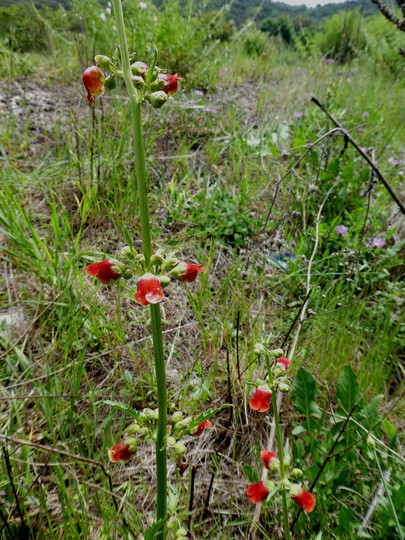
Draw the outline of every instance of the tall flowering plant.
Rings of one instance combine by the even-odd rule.
[[[144,307],[149,306],[151,317],[158,406],[157,410],[145,409],[141,414],[131,411],[136,420],[128,429],[124,437],[109,450],[109,457],[112,462],[127,462],[134,456],[141,441],[154,440],[156,447],[157,493],[157,538],[165,540],[167,527],[167,452],[175,462],[180,473],[184,472],[188,465],[186,449],[180,439],[185,435],[200,436],[211,424],[208,419],[212,412],[193,418],[183,418],[181,413],[174,413],[169,426],[167,419],[167,406],[166,383],[160,303],[165,299],[164,290],[173,279],[183,282],[195,281],[199,273],[205,271],[203,266],[178,259],[172,254],[159,250],[153,253],[147,200],[145,163],[141,116],[141,107],[145,102],[156,108],[160,108],[177,92],[179,78],[177,74],[172,75],[157,67],[157,50],[150,65],[140,60],[135,61],[134,55],[129,55],[121,0],[112,0],[119,42],[113,59],[100,54],[95,57],[95,65],[88,67],[83,74],[83,83],[87,92],[87,100],[91,105],[108,90],[113,89],[120,77],[124,80],[128,94],[132,117],[136,170],[136,179],[139,202],[142,242],[142,252],[138,253],[134,248],[132,241],[127,238],[129,245],[123,248],[117,257],[90,264],[85,272],[107,286],[121,279],[135,279],[134,301]],[[179,538],[183,529],[179,529],[175,535]]]
[[[252,503],[256,504],[266,501],[275,501],[279,493],[281,495],[283,510],[283,518],[285,539],[290,540],[290,535],[288,513],[288,498],[309,513],[314,510],[316,501],[312,493],[305,491],[299,481],[303,475],[303,471],[297,468],[291,468],[291,457],[285,450],[280,425],[276,392],[287,393],[292,389],[288,377],[290,362],[281,349],[269,350],[266,343],[256,343],[254,353],[259,359],[264,358],[267,370],[266,380],[257,380],[255,384],[256,389],[249,401],[249,408],[258,413],[268,413],[272,409],[276,431],[278,453],[270,449],[261,450],[260,455],[263,465],[268,472],[267,478],[259,482],[250,484],[246,490],[246,494]]]

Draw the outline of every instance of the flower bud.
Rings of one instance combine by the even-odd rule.
[[[132,74],[136,76],[140,76],[144,79],[149,68],[147,64],[141,61],[136,61],[138,62],[133,63],[130,67]]]
[[[285,369],[282,365],[277,363],[272,369],[275,376],[277,377],[281,377],[285,375]]]
[[[116,88],[117,83],[117,79],[116,74],[112,74],[107,77],[105,81],[105,85],[107,89],[112,90]]]
[[[138,435],[136,436],[142,440],[146,440],[150,434],[149,429],[145,427],[143,427],[139,429],[136,435]]]
[[[141,76],[135,75],[134,74],[131,78],[131,80],[135,87],[138,88],[144,85],[145,84],[144,80]]]
[[[183,528],[181,528],[177,530],[175,536],[178,540],[180,540],[184,538],[187,538],[187,531]]]
[[[131,279],[133,277],[133,273],[128,267],[121,276],[126,280]]]
[[[373,437],[369,434],[367,437],[366,442],[368,447],[372,449],[376,448],[375,447],[375,441]]]
[[[127,429],[127,431],[130,435],[131,434],[135,435],[141,428],[138,423],[134,422],[134,423],[130,425]]]
[[[145,258],[143,254],[137,254],[135,257],[135,262],[139,263],[140,264],[144,264],[145,262]]]
[[[183,417],[183,413],[181,411],[177,411],[173,413],[172,418],[172,422],[173,424],[177,424]]]
[[[276,349],[269,351],[270,355],[274,356],[276,359],[284,355],[283,349],[279,348],[277,349]]]
[[[134,259],[136,254],[130,246],[124,246],[121,250],[120,252],[123,258]]]
[[[166,102],[168,98],[167,94],[163,91],[156,91],[158,92],[154,92],[148,96],[149,101],[152,106],[157,109],[162,107]]]
[[[162,249],[158,249],[151,257],[150,262],[151,265],[160,265],[164,260],[164,252]]]
[[[186,448],[184,444],[180,443],[176,443],[174,447],[174,452],[176,456],[176,457],[180,457],[184,455],[186,452]]]
[[[291,463],[291,456],[288,454],[286,454],[283,459],[284,465],[287,467],[289,467]]]
[[[286,490],[290,490],[292,485],[288,478],[284,478],[281,483],[282,483],[282,484]]]
[[[280,469],[280,460],[277,458],[273,458],[269,463],[269,470],[273,472],[278,472]]]
[[[110,70],[113,65],[113,64],[110,58],[104,55],[96,55],[95,58],[96,66],[102,69],[103,70]]]
[[[171,516],[167,523],[167,528],[169,531],[173,529],[177,523],[177,519],[176,516]]]
[[[167,447],[170,448],[174,448],[174,447],[176,444],[176,439],[173,437],[169,436],[167,439]]]
[[[257,342],[254,346],[254,354],[258,355],[265,354],[265,348],[263,344],[259,342]]]
[[[304,475],[302,470],[298,468],[294,468],[291,472],[289,476],[292,478],[299,478]]]
[[[297,496],[302,490],[302,489],[301,485],[297,484],[291,484],[290,487],[289,491],[292,498]]]
[[[290,391],[290,387],[287,383],[283,382],[279,382],[278,387],[279,391],[282,393],[286,393]]]
[[[166,288],[171,282],[171,278],[165,275],[163,276],[158,276],[158,278],[160,282],[162,288]]]

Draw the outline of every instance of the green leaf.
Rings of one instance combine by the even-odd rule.
[[[356,376],[352,368],[348,365],[343,368],[338,378],[337,385],[337,390],[336,395],[341,405],[347,413],[351,411],[359,396],[359,384],[357,380]]]
[[[166,519],[160,519],[160,520],[154,523],[147,528],[144,532],[144,540],[154,540],[159,534],[163,532],[163,530]]]
[[[243,468],[244,471],[246,475],[251,483],[256,483],[260,481],[259,475],[258,474],[252,467],[248,465],[244,465]]]
[[[127,414],[131,417],[138,421],[139,419],[139,415],[140,413],[126,404],[109,400],[104,400],[104,404],[112,406],[114,409],[119,410]]]
[[[312,416],[320,419],[321,413],[318,406],[314,400],[318,392],[316,386],[316,382],[312,374],[305,368],[301,367],[298,372],[293,384],[292,398],[294,402],[294,406],[295,410],[304,415],[305,415],[308,420]]]
[[[385,419],[381,424],[390,439],[390,445],[392,448],[395,444],[397,434],[397,430],[389,420]]]

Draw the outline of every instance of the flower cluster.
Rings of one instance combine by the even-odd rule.
[[[173,75],[169,74],[155,65],[150,68],[144,61],[135,61],[130,66],[132,83],[137,90],[140,101],[145,100],[149,102],[154,108],[160,108],[167,101],[168,97],[177,93],[179,77],[177,73]],[[84,71],[82,76],[84,85],[87,91],[87,99],[90,104],[94,104],[95,98],[103,95],[106,89],[112,89],[116,87],[117,77],[123,77],[123,71],[116,65],[119,57],[119,53],[117,50],[112,59],[103,55],[95,55],[95,61],[96,65],[90,66]],[[108,75],[104,74],[108,71]]]
[[[145,408],[139,415],[137,420],[127,428],[127,431],[123,438],[109,449],[108,453],[110,461],[115,462],[127,462],[137,453],[138,444],[142,441],[155,441],[157,434],[158,409],[153,409]],[[183,412],[177,411],[172,416],[170,433],[166,440],[166,444],[170,457],[176,465],[181,476],[186,471],[189,466],[189,460],[186,454],[186,446],[180,441],[184,436],[189,435],[194,437],[198,437],[202,435],[206,429],[209,429],[212,425],[209,419],[201,420],[201,416],[194,418],[190,416],[183,419]]]
[[[296,481],[304,474],[299,468],[293,468],[290,472],[291,460],[290,455],[281,450],[283,446],[279,446],[279,450],[283,455],[279,458],[275,452],[270,450],[262,450],[259,455],[264,467],[271,473],[278,475],[278,477],[250,484],[246,490],[246,494],[251,502],[255,504],[265,501],[270,496],[274,496],[280,491],[288,492],[294,503],[301,507],[307,512],[313,512],[316,500],[311,493],[304,490]],[[254,394],[248,402],[251,409],[260,413],[268,412],[270,406],[270,400],[277,389],[281,392],[288,392],[292,388],[287,378],[287,373],[290,366],[290,360],[284,356],[283,349],[269,350],[266,343],[256,343],[254,349],[255,354],[258,358],[265,357],[268,373],[269,381],[260,380],[255,383],[257,387]],[[276,408],[276,401],[272,402]]]
[[[254,351],[257,356],[264,355],[269,355],[273,357],[272,374],[272,381],[268,382],[260,380],[256,381],[257,390],[249,401],[249,405],[252,410],[263,413],[269,410],[270,406],[270,400],[274,391],[278,388],[282,392],[288,392],[291,388],[288,379],[286,378],[286,374],[290,365],[288,358],[284,357],[282,349],[277,349],[272,351],[268,351],[265,345],[260,343],[256,343]]]
[[[136,282],[135,301],[143,306],[160,303],[164,297],[163,288],[169,285],[172,279],[184,282],[192,282],[196,280],[199,273],[206,271],[202,265],[179,260],[171,253],[167,254],[162,250],[158,250],[152,257],[147,266],[144,256],[137,253],[133,247],[126,246],[121,251],[119,260],[110,258],[88,265],[86,269],[87,274],[98,279],[102,283],[108,285],[122,277],[129,279],[135,275],[140,274]],[[151,274],[150,269],[154,270],[156,274]]]

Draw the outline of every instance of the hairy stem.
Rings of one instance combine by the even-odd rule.
[[[121,0],[113,0],[114,11],[119,42],[122,65],[123,76],[127,88],[131,110],[133,127],[136,170],[136,177],[140,211],[143,251],[147,268],[149,268],[152,251],[146,184],[146,177],[143,138],[141,116],[141,101],[139,93],[132,83],[129,55],[124,22]],[[160,306],[150,304],[152,327],[153,345],[158,396],[158,429],[156,443],[157,491],[157,520],[165,520],[167,512],[167,466],[166,451],[167,407],[166,380],[163,350],[163,342]],[[157,538],[161,540],[166,539],[166,529],[164,525]]]
[[[274,391],[272,393],[272,399],[273,411],[275,426],[278,448],[278,458],[280,462],[280,475],[282,486],[283,519],[285,539],[290,540],[290,536],[288,514],[286,491],[284,484],[285,474],[283,448],[283,444],[278,412],[277,397]],[[272,386],[273,383],[273,376],[270,359],[268,354],[266,354],[266,361],[269,379]]]

